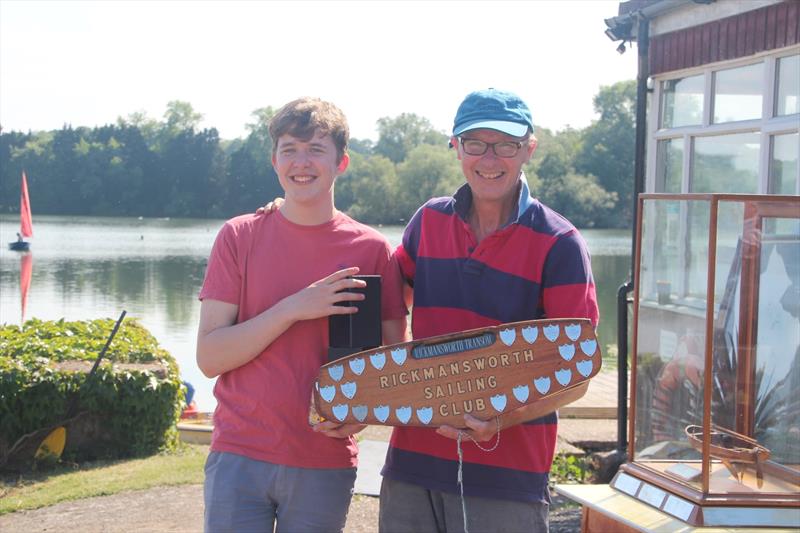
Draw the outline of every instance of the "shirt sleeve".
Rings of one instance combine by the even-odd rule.
[[[403,279],[413,287],[413,283],[415,274],[415,265],[419,246],[424,206],[422,206],[417,211],[409,222],[404,231],[402,241],[395,251],[394,256],[398,264]]]
[[[543,302],[545,314],[548,318],[588,318],[596,328],[599,320],[599,312],[589,252],[584,240],[576,229],[559,237],[549,252],[545,261],[543,276]]]
[[[389,320],[405,317],[408,313],[403,297],[403,280],[397,258],[396,254],[393,254],[387,249],[388,258],[381,271],[382,280],[381,291],[381,314],[382,320]]]
[[[239,305],[242,279],[237,242],[236,229],[227,221],[216,237],[209,259],[203,284],[199,294],[199,300],[210,299],[217,300],[232,304]]]

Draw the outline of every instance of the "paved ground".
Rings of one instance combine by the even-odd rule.
[[[0,516],[0,531],[6,532],[113,533],[139,532],[144,533],[192,533],[202,531],[202,518],[203,510],[201,485],[186,485],[175,487],[162,487],[68,502],[33,511],[22,511]],[[353,498],[345,533],[369,533],[377,531],[378,498],[358,495]],[[580,528],[580,512],[578,508],[559,507],[551,512],[551,533],[577,532]]]
[[[0,532],[44,532],[117,533],[138,532],[169,533],[202,531],[203,502],[201,485],[185,485],[174,487],[163,487],[67,502],[32,511],[22,511],[0,516]],[[364,432],[360,447],[360,465],[356,486],[357,493],[352,502],[345,531],[349,533],[369,533],[377,531],[378,510],[380,481],[379,471],[383,463],[390,428],[370,427]],[[572,533],[580,530],[580,510],[556,495],[551,513],[551,533]]]

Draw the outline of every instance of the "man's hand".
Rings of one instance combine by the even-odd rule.
[[[338,424],[331,421],[327,420],[313,426],[313,431],[320,433],[333,438],[346,438],[363,430],[367,426],[363,424]]]
[[[255,215],[268,215],[277,210],[282,206],[285,201],[282,197],[276,197],[276,198],[262,207],[257,208]]]
[[[440,426],[436,431],[439,435],[456,440],[460,432],[469,436],[477,442],[487,442],[494,438],[498,431],[498,421],[494,419],[484,421],[469,414],[465,414],[464,419],[467,429],[460,430],[448,425]]]

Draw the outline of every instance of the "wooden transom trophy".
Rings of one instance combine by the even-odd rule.
[[[314,407],[319,415],[332,421],[381,425],[435,427],[445,424],[464,428],[464,413],[487,420],[525,405],[534,404],[540,408],[534,414],[542,416],[582,397],[588,388],[588,380],[601,369],[601,352],[590,320],[574,318],[517,322],[363,350],[332,361],[321,367],[313,394]]]

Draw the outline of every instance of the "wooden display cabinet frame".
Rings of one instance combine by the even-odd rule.
[[[761,245],[761,238],[765,218],[800,218],[800,196],[722,194],[664,194],[650,193],[639,195],[636,235],[636,270],[634,274],[634,298],[632,354],[638,354],[638,339],[644,203],[649,200],[707,201],[710,208],[708,242],[704,361],[703,406],[702,426],[704,435],[710,434],[712,397],[715,290],[717,250],[717,228],[720,202],[736,202],[744,205],[743,239],[741,258],[738,352],[741,364],[737,365],[736,432],[752,435],[754,423],[754,364],[757,351],[749,348],[756,345]],[[647,485],[654,486],[686,500],[697,506],[684,521],[693,525],[704,525],[703,507],[800,508],[800,493],[710,493],[710,482],[712,462],[710,455],[710,439],[704,439],[702,447],[702,476],[699,490],[685,482],[673,478],[634,460],[637,386],[635,386],[638,357],[633,356],[631,370],[628,463],[622,466],[612,485],[622,475],[632,476]],[[796,484],[800,483],[800,471],[767,460],[763,472]]]

